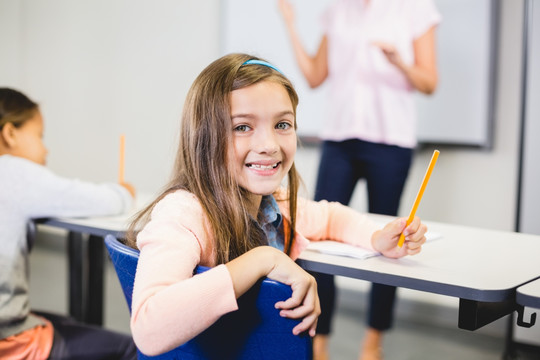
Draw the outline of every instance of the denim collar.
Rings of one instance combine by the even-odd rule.
[[[284,248],[283,234],[280,228],[282,221],[282,215],[275,199],[273,195],[267,195],[262,197],[260,208],[260,219],[259,224],[267,236],[268,241],[268,245],[272,246],[281,250]]]

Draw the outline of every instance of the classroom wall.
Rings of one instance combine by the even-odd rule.
[[[0,86],[8,85],[18,88],[40,103],[45,120],[45,141],[49,149],[48,166],[59,174],[97,181],[117,181],[119,134],[126,133],[126,179],[134,184],[139,191],[154,192],[168,179],[174,155],[183,100],[194,78],[207,64],[218,56],[220,5],[218,0],[193,1],[185,0],[163,0],[156,2],[144,0],[95,0],[91,1],[53,0],[0,0],[0,42],[2,49],[0,60]]]
[[[156,192],[168,178],[176,146],[176,136],[182,103],[189,86],[200,70],[220,54],[220,0],[193,1],[165,0],[159,2],[116,0],[77,1],[67,0],[0,0],[0,42],[3,48],[0,58],[0,86],[16,86],[41,103],[46,123],[45,141],[50,149],[49,167],[60,174],[96,181],[115,181],[117,174],[118,135],[126,133],[126,177],[142,192]],[[424,219],[504,230],[513,230],[516,202],[520,89],[522,1],[501,0],[494,138],[493,148],[489,150],[460,147],[440,147],[441,154],[418,212]],[[407,215],[434,148],[418,148],[402,201],[401,214]],[[318,148],[304,147],[299,150],[297,164],[303,175],[308,190],[312,192],[318,159]],[[351,205],[360,210],[365,210],[364,188],[361,183]],[[436,302],[446,300],[417,294],[420,298]]]

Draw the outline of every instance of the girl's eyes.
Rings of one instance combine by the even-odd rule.
[[[233,131],[244,132],[248,131],[251,128],[247,125],[239,125],[235,127],[234,127]]]
[[[286,121],[282,121],[275,125],[275,128],[279,130],[288,130],[292,128],[292,124],[290,122]],[[240,124],[233,128],[233,131],[240,132],[246,132],[252,129],[249,125],[244,124]]]
[[[276,129],[283,130],[287,130],[291,128],[293,126],[288,122],[281,122],[276,125]]]

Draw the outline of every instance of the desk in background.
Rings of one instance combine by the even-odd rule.
[[[540,355],[540,347],[538,344],[538,334],[540,329],[526,330],[537,323],[537,314],[534,309],[540,309],[540,278],[517,288],[516,293],[516,301],[519,306],[517,310],[518,317],[517,320],[517,325],[527,329],[521,330],[513,326],[513,317],[509,317],[509,324],[506,336],[506,347],[503,359],[538,359]],[[527,311],[524,307],[533,308]]]
[[[104,238],[108,233],[120,238],[124,238],[127,228],[133,215],[147,204],[151,197],[143,194],[137,198],[135,206],[131,212],[116,216],[85,218],[60,218],[40,219],[37,227],[46,226],[68,230],[68,245],[67,250],[68,254],[69,313],[74,319],[91,324],[103,325],[104,277],[104,265],[105,253]]]

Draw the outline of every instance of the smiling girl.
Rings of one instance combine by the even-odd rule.
[[[376,250],[387,256],[396,257],[418,253],[425,240],[426,228],[417,217],[408,227],[404,218],[393,221],[380,230],[366,216],[337,203],[315,202],[297,197],[299,179],[294,164],[297,140],[296,129],[296,111],[298,97],[291,83],[277,68],[265,61],[246,54],[231,54],[214,61],[195,80],[187,96],[183,112],[178,151],[173,177],[166,190],[138,216],[131,226],[127,242],[141,251],[133,291],[131,327],[135,343],[142,352],[149,355],[164,353],[188,341],[209,327],[223,315],[238,308],[237,299],[261,278],[266,277],[290,285],[293,291],[290,299],[274,304],[282,316],[302,320],[293,330],[294,335],[307,332],[313,337],[320,309],[315,279],[293,262],[310,241],[333,239]],[[207,272],[193,276],[196,265],[211,267]],[[401,248],[396,246],[402,230],[406,235],[406,245]]]

